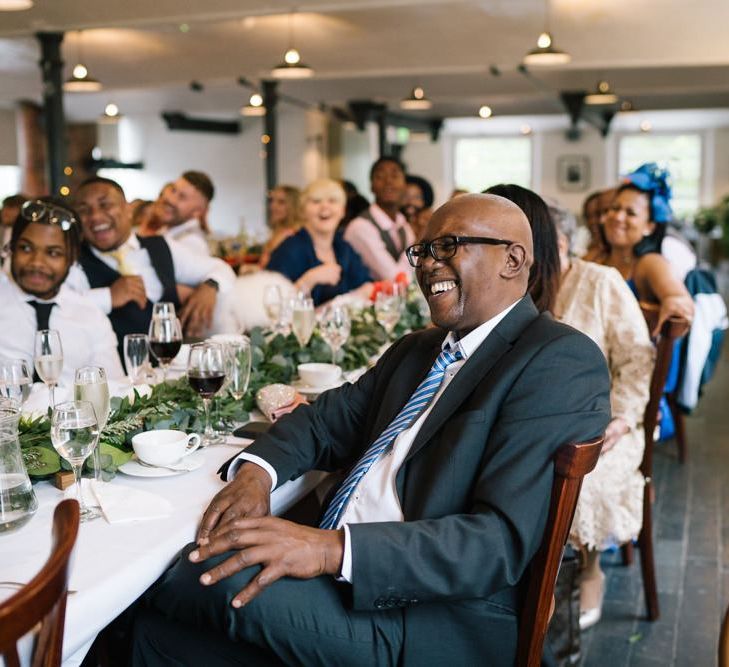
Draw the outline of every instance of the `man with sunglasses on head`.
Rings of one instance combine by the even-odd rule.
[[[608,372],[602,352],[586,336],[538,312],[526,290],[533,253],[530,225],[519,207],[494,195],[466,195],[441,206],[428,223],[422,241],[407,251],[436,327],[401,337],[359,381],[327,392],[281,419],[220,471],[230,483],[218,493],[203,516],[196,543],[188,546],[148,595],[148,606],[137,618],[134,653],[135,665],[189,664],[462,665],[512,666],[516,659],[519,617],[532,560],[541,542],[549,507],[555,453],[561,445],[602,435],[610,417]],[[317,528],[270,516],[270,494],[277,486],[312,469],[349,471],[322,509]]]
[[[105,367],[109,381],[120,381],[125,378],[117,350],[117,341],[109,321],[89,299],[76,293],[63,283],[78,256],[81,242],[80,225],[74,212],[66,206],[50,198],[30,199],[24,204],[13,226],[10,242],[11,261],[10,268],[12,279],[0,284],[0,356],[8,358],[23,358],[33,367],[35,333],[39,330],[54,329],[59,332],[63,349],[64,361],[59,386],[72,387],[75,369],[89,365]]]
[[[222,260],[201,255],[161,236],[141,237],[132,232],[131,211],[121,186],[111,179],[92,177],[79,186],[76,196],[76,203],[82,226],[84,238],[79,259],[80,269],[71,278],[75,289],[87,293],[102,311],[108,314],[121,346],[125,335],[131,333],[147,333],[155,302],[170,301],[179,308],[178,283],[192,289],[181,307],[180,318],[185,334],[192,336],[203,335],[210,329],[219,295],[229,290],[236,279],[232,269]]]

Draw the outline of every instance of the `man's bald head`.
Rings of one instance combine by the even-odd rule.
[[[434,213],[423,236],[426,242],[450,236],[483,238],[509,242],[494,244],[463,241],[458,244],[452,257],[436,261],[429,252],[422,259],[417,271],[418,281],[429,304],[433,320],[438,326],[465,334],[497,314],[523,296],[526,292],[530,267],[533,261],[533,244],[529,222],[520,208],[505,198],[493,195],[468,194],[449,201]]]

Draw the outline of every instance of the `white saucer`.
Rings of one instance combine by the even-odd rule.
[[[328,390],[339,387],[348,381],[345,378],[341,377],[336,382],[328,385],[318,386],[310,386],[299,379],[291,383],[292,386],[300,393],[305,396],[316,396]]]
[[[197,451],[187,456],[185,461],[190,464],[190,470],[173,470],[169,468],[153,467],[142,464],[135,458],[119,466],[118,471],[131,476],[144,477],[165,477],[176,476],[199,469],[204,463],[205,460],[203,451]]]

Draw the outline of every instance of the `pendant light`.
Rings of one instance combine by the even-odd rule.
[[[598,83],[594,92],[585,96],[584,103],[588,105],[609,105],[617,103],[619,99],[617,95],[612,91],[608,82],[604,80],[598,81]]]
[[[87,67],[83,64],[82,41],[82,32],[78,30],[78,61],[72,71],[72,76],[63,83],[63,90],[66,92],[95,92],[101,90],[102,84],[96,79],[89,75]]]
[[[539,36],[537,42],[537,47],[529,51],[525,56],[522,64],[534,66],[545,66],[565,64],[571,62],[571,57],[568,53],[556,48],[553,43],[553,39],[549,27],[549,0],[545,0],[545,25],[544,30]]]
[[[289,45],[284,55],[283,61],[271,70],[271,75],[277,79],[293,79],[308,78],[314,75],[314,70],[307,65],[301,62],[301,57],[299,51],[295,48],[293,19],[295,18],[292,12],[288,17],[289,38],[288,43]]]
[[[240,111],[241,115],[249,117],[256,117],[266,115],[266,108],[263,104],[263,97],[258,93],[253,93],[250,97],[248,104],[242,107]]]
[[[400,105],[401,108],[407,110],[427,110],[432,107],[432,103],[425,95],[424,90],[421,86],[417,86],[412,89],[410,96],[401,100]]]
[[[29,9],[33,7],[33,0],[0,0],[0,11],[21,11]]]

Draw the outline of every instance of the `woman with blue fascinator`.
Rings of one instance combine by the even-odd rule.
[[[639,300],[660,305],[659,323],[652,333],[656,334],[665,320],[673,315],[692,320],[694,308],[692,299],[684,286],[674,275],[667,261],[661,254],[661,245],[666,233],[666,225],[673,215],[670,204],[671,194],[668,171],[653,163],[643,165],[627,176],[624,183],[619,187],[605,218],[604,229],[608,252],[601,263],[616,268],[627,282]]]

